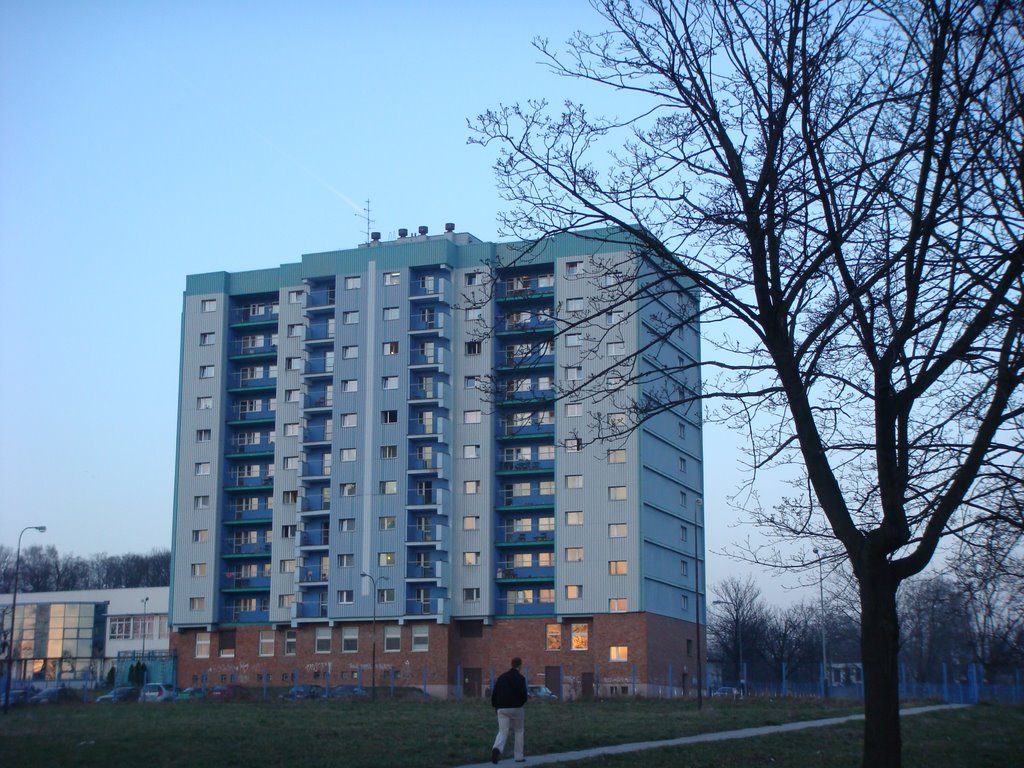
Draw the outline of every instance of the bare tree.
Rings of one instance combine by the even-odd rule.
[[[632,248],[657,270],[616,274],[624,307],[654,292],[700,291],[699,317],[711,350],[701,361],[681,360],[677,370],[651,370],[637,356],[629,373],[633,380],[665,376],[663,396],[634,403],[633,424],[708,397],[749,435],[753,472],[783,464],[802,477],[802,493],[754,519],[782,537],[802,538],[848,561],[858,584],[865,686],[864,766],[900,766],[897,588],[929,564],[942,537],[990,517],[1000,495],[1024,476],[1022,464],[1024,333],[1024,153],[1022,7],[1007,0],[873,2],[869,0],[738,0],[617,2],[594,2],[609,27],[603,35],[576,34],[563,53],[537,42],[557,74],[616,91],[620,115],[599,119],[574,102],[553,113],[542,102],[502,107],[482,114],[472,126],[474,142],[498,146],[497,180],[512,207],[504,217],[507,232],[526,239],[602,225],[614,227],[588,235]],[[681,326],[668,316],[662,328],[648,322],[648,345],[663,343]],[[693,366],[702,369],[703,392],[675,385]],[[563,320],[562,332],[584,325],[602,308],[592,306],[583,318]]]
[[[728,577],[712,588],[714,598],[711,604],[708,628],[709,638],[714,648],[726,659],[730,659],[735,681],[742,686],[746,678],[748,665],[755,659],[760,657],[760,650],[764,637],[767,623],[768,609],[760,589],[750,575],[742,580],[736,577]]]
[[[818,605],[803,602],[783,608],[774,607],[768,611],[762,650],[766,662],[780,680],[785,667],[787,680],[801,677],[817,679],[817,675],[801,675],[806,670],[817,670],[820,657],[819,641],[822,617]]]
[[[942,678],[943,663],[954,665],[953,674],[958,677],[962,671],[959,665],[970,661],[971,649],[971,620],[964,597],[951,580],[940,577],[907,580],[901,589],[898,601],[899,613],[902,631],[901,662],[909,667],[913,679],[919,682],[933,682]]]

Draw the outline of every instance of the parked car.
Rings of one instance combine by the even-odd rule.
[[[344,684],[331,687],[328,693],[328,697],[334,699],[360,699],[365,698],[370,694],[367,690],[359,685],[347,684]]]
[[[247,698],[246,690],[232,683],[227,685],[218,685],[208,690],[206,697],[212,700],[225,701]]]
[[[28,701],[33,704],[53,704],[71,702],[81,702],[83,699],[81,692],[62,686],[58,686],[45,689],[34,695]]]
[[[18,706],[27,704],[35,692],[33,688],[11,688],[8,702],[9,706]],[[4,688],[0,685],[0,694],[1,696]]]
[[[202,700],[206,698],[206,693],[202,688],[194,687],[190,687],[177,692],[177,700],[184,700],[188,701],[197,700]]]
[[[139,688],[130,686],[121,686],[113,689],[108,693],[97,698],[95,703],[124,703],[137,701],[139,697]]]
[[[712,697],[716,697],[741,698],[741,692],[738,688],[727,686],[722,686],[712,691]]]
[[[283,700],[300,700],[325,698],[327,694],[326,690],[321,685],[305,684],[292,686],[287,692],[280,695],[279,698]]]
[[[150,683],[143,686],[139,698],[139,702],[173,702],[177,696],[174,688],[160,683]]]
[[[553,700],[557,700],[558,697],[547,687],[542,685],[528,685],[528,694],[530,698],[538,701]]]

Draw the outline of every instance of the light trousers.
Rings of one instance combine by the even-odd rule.
[[[525,710],[521,707],[516,708],[497,708],[498,733],[492,747],[502,752],[506,743],[510,728],[514,730],[514,759],[518,761],[524,760]]]

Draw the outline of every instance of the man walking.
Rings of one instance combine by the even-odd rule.
[[[515,738],[514,745],[515,762],[524,762],[524,741],[525,721],[523,708],[528,699],[527,683],[525,677],[519,672],[522,662],[518,656],[511,660],[511,668],[496,679],[490,702],[497,712],[498,732],[493,745],[491,756],[492,763],[498,763],[507,739],[510,727],[514,729]]]

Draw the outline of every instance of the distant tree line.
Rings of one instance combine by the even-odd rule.
[[[85,557],[59,552],[56,547],[34,545],[22,549],[19,573],[19,592],[42,592],[99,589],[157,587],[169,585],[170,549],[155,549],[147,554],[129,554],[110,555],[103,553]],[[16,554],[14,547],[0,545],[0,593],[9,593],[13,590]]]

